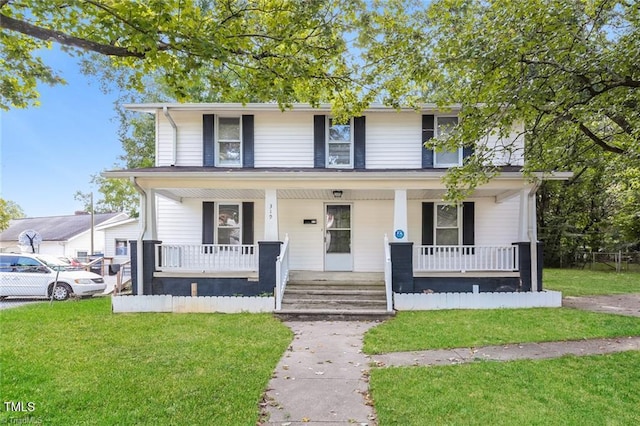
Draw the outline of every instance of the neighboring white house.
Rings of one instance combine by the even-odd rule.
[[[448,168],[461,165],[466,157],[473,154],[473,144],[452,152],[435,152],[424,147],[424,142],[457,125],[459,106],[443,112],[427,104],[419,114],[413,110],[374,106],[345,124],[334,123],[328,106],[317,108],[299,104],[283,113],[276,104],[141,104],[127,105],[127,109],[156,115],[156,167],[105,172],[106,177],[132,179],[142,196],[141,229],[143,233],[137,244],[134,293],[138,295],[189,295],[196,280],[199,296],[269,293],[287,279],[281,268],[320,273],[332,271],[385,273],[395,293],[494,291],[500,287],[526,291],[541,289],[539,252],[536,248],[535,194],[538,182],[523,176],[524,140],[514,126],[517,149],[504,150],[492,161],[502,169],[494,179],[476,189],[463,203],[453,204],[442,201],[446,191],[442,179]],[[495,137],[477,143],[500,146],[503,142]]]
[[[105,233],[102,228],[107,225],[113,225],[129,218],[125,213],[113,213],[95,214],[93,220],[93,244],[92,240],[92,219],[90,214],[83,213],[72,215],[15,219],[10,221],[9,227],[0,233],[0,251],[13,251],[32,252],[32,247],[19,245],[19,236],[24,231],[36,231],[43,241],[34,249],[39,253],[71,257],[86,260],[93,254],[100,254],[105,252]]]
[[[130,260],[130,241],[137,240],[140,234],[139,223],[138,219],[130,218],[125,220],[114,223],[109,223],[98,227],[104,234],[104,253],[105,257],[112,258],[114,263],[121,263]]]

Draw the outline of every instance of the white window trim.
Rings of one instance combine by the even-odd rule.
[[[463,232],[462,228],[463,224],[462,217],[462,204],[442,203],[434,203],[433,231],[433,242],[434,246],[438,246],[437,239],[437,229],[458,229],[458,241],[457,245],[462,247],[463,241]],[[457,206],[457,224],[456,228],[450,227],[438,227],[438,206]]]
[[[215,145],[214,143],[215,151],[215,165],[218,167],[241,168],[243,164],[243,147],[242,120],[242,116],[230,115],[219,115],[215,115],[214,137]],[[220,142],[239,142],[235,140],[219,140],[219,132],[220,126],[219,122],[220,118],[237,118],[239,121],[239,139],[240,149],[239,164],[222,164],[219,157],[220,151]]]
[[[329,160],[329,146],[331,142],[330,139],[330,132],[331,122],[334,118],[330,117],[327,119],[325,135],[326,133],[325,148],[326,168],[351,169],[354,167],[354,132],[353,121],[352,117],[349,121],[350,133],[350,147],[349,164],[331,164]],[[347,141],[335,141],[332,143],[343,143]]]
[[[214,244],[218,244],[219,238],[219,230],[221,227],[218,222],[220,215],[220,207],[223,206],[230,206],[230,205],[238,207],[238,216],[237,229],[239,229],[239,241],[237,245],[241,245],[243,240],[242,239],[243,235],[242,218],[242,203],[234,201],[221,201],[215,203],[215,210],[214,225],[215,223],[214,232]]]
[[[462,166],[463,162],[463,148],[459,147],[457,151],[458,155],[458,159],[457,163],[438,163],[438,152],[434,151],[434,168],[446,168],[453,167]],[[435,138],[439,137],[439,118],[451,118],[455,117],[459,120],[458,115],[442,115],[435,117],[434,130]]]
[[[114,255],[117,256],[128,256],[129,254],[129,247],[128,240],[123,238],[116,238],[114,244]],[[118,246],[119,241],[120,242],[124,242],[124,247],[126,252],[124,255],[120,254],[117,254]]]

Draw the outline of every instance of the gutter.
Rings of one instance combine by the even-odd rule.
[[[163,112],[165,116],[171,125],[173,129],[172,146],[172,154],[170,166],[175,166],[177,157],[177,135],[178,129],[176,124],[173,119],[169,113],[168,106],[164,105],[163,108]]]
[[[131,182],[134,187],[141,196],[140,203],[140,209],[139,220],[140,231],[137,240],[136,260],[137,288],[136,295],[143,295],[143,276],[144,272],[143,263],[143,240],[146,229],[146,203],[147,195],[143,188],[138,184],[135,177],[131,177]]]

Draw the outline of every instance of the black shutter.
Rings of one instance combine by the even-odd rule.
[[[254,168],[254,115],[242,115],[242,140],[243,162],[242,166],[246,168]]]
[[[463,162],[464,160],[464,159],[472,155],[474,151],[474,147],[472,146],[466,146],[464,147],[463,148]]]
[[[215,202],[202,202],[202,244],[214,244],[215,220]]]
[[[366,169],[366,121],[364,116],[360,117],[355,117],[353,121],[354,129],[354,169]]]
[[[463,245],[475,245],[475,206],[473,202],[463,202],[462,215],[463,222],[462,229],[463,239]]]
[[[434,153],[432,149],[429,149],[424,146],[425,142],[433,138],[435,133],[435,124],[434,115],[423,115],[422,118],[422,168],[434,168]]]
[[[242,202],[242,244],[254,244],[254,202]]]
[[[422,245],[434,245],[434,202],[422,202]]]
[[[314,168],[325,168],[326,166],[325,158],[326,128],[326,115],[314,115]]]
[[[214,129],[215,115],[211,114],[203,114],[203,166],[207,167],[211,167],[215,166],[215,150]]]

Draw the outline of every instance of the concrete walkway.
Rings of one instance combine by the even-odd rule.
[[[278,364],[274,375],[269,384],[264,407],[263,425],[296,425],[300,424],[329,426],[338,425],[376,425],[373,407],[367,404],[369,357],[362,353],[363,334],[370,328],[379,323],[373,322],[343,321],[322,321],[294,322],[284,322],[294,331],[295,337],[290,347]]]
[[[477,348],[462,348],[443,350],[433,350],[391,353],[370,356],[378,367],[391,366],[426,366],[458,364],[483,360],[500,361],[509,361],[523,359],[543,359],[554,358],[569,355],[581,356],[586,355],[595,355],[634,350],[640,350],[640,337],[629,337],[625,338],[605,339],[594,339],[575,341],[548,342],[515,344],[483,347]]]
[[[285,322],[294,332],[295,336],[292,344],[278,364],[265,396],[261,425],[277,425],[281,426],[306,425],[336,426],[341,425],[377,425],[375,413],[368,400],[368,372],[371,367],[449,365],[483,360],[506,361],[521,359],[543,359],[571,355],[583,355],[602,354],[632,350],[640,350],[640,337],[537,343],[515,344],[474,348],[465,348],[392,353],[369,356],[362,353],[363,335],[378,322],[335,321],[292,322]]]

